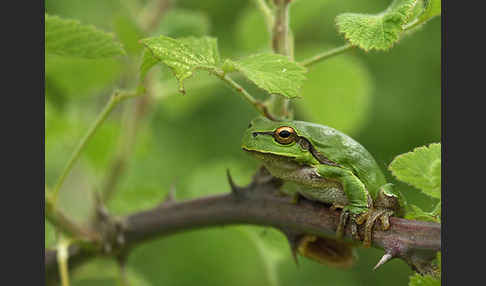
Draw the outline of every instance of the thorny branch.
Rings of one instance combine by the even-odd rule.
[[[340,213],[322,204],[301,199],[297,204],[292,202],[292,198],[280,194],[281,181],[271,177],[263,169],[256,174],[252,183],[245,187],[239,187],[234,184],[230,177],[231,193],[223,195],[212,196],[180,202],[169,199],[153,209],[140,212],[117,219],[123,227],[116,228],[118,233],[104,236],[118,239],[104,242],[111,243],[110,251],[92,247],[88,248],[74,243],[69,249],[69,266],[73,268],[93,257],[102,255],[119,256],[122,252],[125,256],[136,246],[149,240],[189,230],[215,226],[243,224],[247,224],[267,226],[295,233],[310,234],[327,237],[334,237],[338,223]],[[381,261],[380,265],[392,258],[401,258],[416,271],[420,273],[430,273],[433,269],[431,262],[436,256],[436,252],[441,250],[441,242],[440,238],[441,226],[437,223],[408,220],[392,217],[390,221],[391,225],[389,230],[373,229],[373,247],[385,250],[385,254]],[[56,250],[46,250],[45,258],[47,281],[54,281],[58,278]],[[350,226],[345,229],[345,240],[352,242]],[[354,241],[357,245],[361,243]]]

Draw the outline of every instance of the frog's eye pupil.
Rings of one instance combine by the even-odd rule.
[[[285,130],[281,131],[280,130],[279,136],[283,138],[288,138],[291,134],[289,131]]]

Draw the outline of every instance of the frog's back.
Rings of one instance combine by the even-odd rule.
[[[379,166],[371,154],[359,143],[347,135],[331,127],[323,125],[300,121],[294,121],[292,122],[299,135],[307,139],[313,144],[315,148],[330,160],[350,169],[364,182],[373,198],[376,196],[379,187],[386,183],[385,178]]]

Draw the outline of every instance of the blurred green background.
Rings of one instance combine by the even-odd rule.
[[[141,37],[162,34],[173,37],[210,35],[216,37],[223,58],[234,58],[268,49],[269,37],[262,17],[253,0],[172,0],[169,9],[151,33],[143,35],[138,26],[153,9],[150,1],[132,0],[46,0],[46,13],[80,21],[114,33],[128,51],[128,57],[105,60],[85,60],[46,55],[45,156],[45,176],[48,187],[54,184],[70,154],[102,108],[115,88],[133,89],[137,80],[141,48],[137,41]],[[176,84],[170,73],[164,68],[157,68],[153,73],[153,99],[141,121],[126,166],[108,206],[114,214],[125,214],[152,207],[159,203],[174,184],[179,200],[228,191],[225,170],[229,168],[239,184],[247,184],[259,163],[240,150],[241,135],[256,112],[225,84],[201,73],[188,80],[185,97],[176,93]],[[296,111],[296,118],[325,124],[346,132],[364,145],[375,157],[384,170],[396,155],[407,152],[418,146],[440,141],[441,135],[441,35],[440,18],[435,18],[415,33],[403,39],[388,52],[363,52],[355,50],[310,67],[300,98],[293,101]],[[300,257],[300,268],[294,264],[284,238],[280,233],[260,227],[227,226],[184,233],[146,243],[134,250],[128,259],[128,276],[133,285],[276,285],[390,285],[407,285],[411,270],[402,260],[394,260],[375,272],[370,271],[384,252],[374,249],[358,249],[359,260],[351,270],[333,269]],[[60,205],[76,220],[87,224],[92,211],[93,191],[101,191],[115,157],[130,138],[130,117],[138,99],[125,102],[115,110],[90,143],[61,191]],[[335,15],[345,12],[377,13],[386,8],[391,0],[360,1],[356,0],[296,0],[291,9],[291,26],[295,39],[295,58],[299,60],[344,43],[334,25]],[[115,262],[108,259],[97,259],[75,270],[71,277],[73,285],[118,285],[118,270]],[[430,211],[435,203],[414,189],[393,179],[387,170],[388,178],[397,185],[410,202]],[[52,247],[55,241],[52,227],[46,221],[46,247]],[[236,78],[253,94],[263,99],[266,95],[241,79]]]

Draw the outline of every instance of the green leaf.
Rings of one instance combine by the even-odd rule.
[[[154,66],[161,61],[156,57],[153,54],[150,50],[145,50],[143,53],[142,59],[142,63],[140,67],[140,80],[142,81],[153,66]]]
[[[436,217],[439,222],[441,218],[441,202],[439,201],[434,209],[431,213],[434,217]]]
[[[437,278],[431,275],[425,275],[423,276],[417,273],[414,274],[414,275],[410,277],[410,279],[409,286],[440,286],[441,282],[440,278]]]
[[[139,42],[144,36],[142,31],[138,25],[134,21],[131,17],[122,14],[115,17],[113,24],[115,33],[120,40],[123,44],[127,53],[134,55],[139,54],[143,48],[143,47]]]
[[[118,286],[123,285],[146,286],[154,285],[146,280],[144,276],[133,267],[125,265],[124,273],[125,272],[124,276],[120,276],[120,267],[114,259],[104,258],[96,258],[86,263],[81,265],[72,271],[71,276],[73,286]],[[103,271],[99,271],[99,269],[103,269]]]
[[[436,215],[434,212],[426,212],[422,210],[422,209],[415,205],[411,204],[410,207],[411,209],[407,211],[406,215],[405,216],[406,219],[414,220],[427,221],[436,222],[440,222],[440,215],[438,219]],[[440,208],[440,203],[439,205],[439,210]]]
[[[265,274],[267,280],[265,285],[274,286],[279,285],[278,272],[278,267],[281,262],[289,258],[290,254],[288,247],[288,240],[281,232],[273,228],[252,226],[241,226],[235,228],[240,231],[252,242],[262,262],[263,266],[262,272]]]
[[[389,168],[396,178],[413,186],[421,190],[425,194],[434,198],[440,199],[441,195],[441,143],[433,143],[428,146],[424,146],[416,148],[411,152],[399,155],[393,160],[389,166]]]
[[[418,18],[418,21],[422,22],[422,23],[427,21],[436,16],[442,15],[441,14],[441,1],[439,0],[423,0],[424,4],[424,9],[422,13]]]
[[[56,16],[52,16],[45,14],[45,48],[47,53],[84,58],[104,58],[117,56],[126,54],[120,44],[115,40],[113,35],[102,31],[93,26],[81,25],[77,20],[63,19]]]
[[[183,81],[192,76],[196,69],[206,69],[213,70],[220,62],[219,52],[217,48],[217,41],[215,38],[207,37],[196,38],[192,37],[177,39],[170,38],[165,36],[142,39],[142,42],[151,53],[153,58],[149,56],[145,56],[142,65],[141,72],[144,76],[148,70],[154,65],[156,59],[171,68],[179,82],[179,91],[185,93]]]
[[[114,58],[89,59],[76,57],[68,57],[51,54],[45,54],[45,70],[46,82],[49,82],[47,89],[52,88],[49,92],[53,92],[49,96],[58,96],[67,99],[80,99],[83,97],[88,97],[99,96],[100,92],[102,95],[111,85],[116,84],[124,69],[122,62]]]
[[[272,53],[263,53],[261,54],[251,55],[239,61],[231,61],[235,68],[256,85],[271,94],[279,94],[286,97],[291,98],[297,97],[305,79],[304,73],[308,70],[295,62],[289,60],[286,56]]]
[[[394,0],[390,6],[384,11],[377,14],[369,14],[347,13],[341,14],[336,17],[336,24],[340,33],[343,33],[346,39],[352,44],[366,51],[373,50],[387,50],[393,46],[397,42],[404,27],[411,19],[411,15],[418,0]]]

